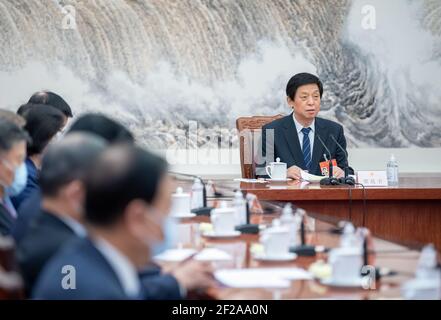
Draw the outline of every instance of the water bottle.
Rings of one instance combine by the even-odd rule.
[[[441,275],[438,266],[437,252],[433,245],[428,245],[423,248],[420,256],[417,269],[415,274],[415,278],[412,279],[403,284],[402,288],[402,294],[405,299],[412,299],[437,300],[441,299]]]
[[[236,220],[237,225],[242,225],[246,224],[247,218],[247,216],[246,203],[242,193],[239,189],[235,192],[234,199],[234,206],[236,210]]]
[[[299,227],[298,220],[294,215],[293,212],[292,208],[290,203],[288,203],[284,206],[280,220],[281,224],[286,227],[288,228],[290,237],[290,246],[294,246],[298,245],[297,236],[297,232]]]
[[[191,204],[192,202],[191,208],[194,209],[202,208],[204,203],[203,194],[203,188],[204,188],[200,180],[199,178],[195,179],[193,185],[192,184],[192,189]]]
[[[398,184],[398,164],[394,155],[392,154],[387,164],[387,174],[388,184],[391,186],[397,186]]]
[[[357,233],[355,228],[353,224],[349,222],[347,222],[344,227],[343,229],[343,233],[340,239],[340,245],[341,247],[362,249],[363,240],[362,235],[359,234],[361,233]]]
[[[433,245],[431,244],[425,246],[422,250],[420,256],[416,272],[416,278],[422,278],[436,280],[439,276],[439,271],[437,268],[438,264],[437,259],[437,252]]]

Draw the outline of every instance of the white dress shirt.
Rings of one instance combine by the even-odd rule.
[[[85,238],[87,235],[87,231],[83,225],[74,219],[68,216],[64,216],[58,215],[56,216],[67,225],[78,237]]]
[[[112,245],[108,242],[101,238],[93,240],[96,247],[101,253],[109,263],[116,274],[122,287],[127,296],[131,298],[135,298],[139,297],[141,286],[140,280],[136,269],[134,265],[130,262],[128,258]]]
[[[303,137],[304,135],[302,131],[301,130],[306,127],[299,123],[295,117],[294,112],[293,115],[293,119],[298,135],[300,146],[302,150],[303,146]],[[312,129],[309,131],[309,135],[311,155],[311,159],[312,159],[312,155],[314,142],[315,126],[315,118],[309,127],[310,128]]]

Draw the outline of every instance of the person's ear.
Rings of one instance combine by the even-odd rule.
[[[289,106],[293,109],[294,107],[294,102],[288,95],[287,98],[287,102]]]
[[[70,203],[71,207],[74,211],[70,214],[75,214],[75,218],[81,221],[83,219],[84,209],[85,193],[84,184],[78,180],[74,180],[61,190],[62,196],[65,201]]]
[[[75,201],[83,204],[84,202],[85,192],[83,183],[79,180],[73,180],[65,189],[66,197]]]

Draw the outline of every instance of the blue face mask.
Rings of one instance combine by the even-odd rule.
[[[160,254],[174,246],[176,241],[175,237],[177,230],[177,225],[176,220],[170,217],[167,217],[164,221],[162,226],[164,234],[164,240],[160,242],[155,243],[151,248],[153,257],[159,254]]]
[[[27,176],[28,174],[26,164],[23,162],[20,166],[15,169],[15,171],[14,180],[12,184],[5,189],[6,194],[11,197],[15,196],[19,194],[23,191],[26,186],[27,180]]]

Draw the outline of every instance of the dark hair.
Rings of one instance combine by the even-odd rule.
[[[77,179],[84,180],[87,169],[90,164],[101,152],[105,150],[107,144],[105,140],[95,135],[83,133],[77,133],[71,135],[52,145],[47,150],[43,158],[41,171],[39,177],[39,181],[43,196],[55,196],[60,188]]]
[[[308,73],[299,73],[295,75],[288,81],[288,83],[286,89],[286,95],[293,100],[295,96],[297,89],[301,86],[309,84],[317,84],[319,89],[320,95],[320,97],[322,97],[323,91],[323,87],[322,83],[318,77],[312,74]]]
[[[134,143],[134,138],[132,134],[128,129],[118,122],[104,115],[100,114],[89,113],[84,115],[83,115],[74,122],[70,128],[68,133],[75,132],[87,132],[95,134],[103,138],[112,144],[121,142],[130,143]]]
[[[161,158],[139,147],[127,144],[112,146],[102,153],[94,163],[90,166],[86,180],[86,201],[85,199],[86,218],[91,224],[101,226],[107,226],[115,224],[122,216],[126,207],[132,200],[141,199],[148,203],[152,203],[156,197],[160,182],[167,170],[167,163]]]
[[[48,105],[35,105],[35,108],[32,108],[25,114],[26,124],[24,128],[28,133],[32,140],[27,149],[28,156],[41,153],[58,131],[60,131],[64,123],[64,115],[57,109]]]
[[[6,152],[10,150],[16,143],[23,141],[27,142],[29,141],[29,137],[25,130],[21,128],[14,123],[5,119],[0,119],[0,152]]]
[[[28,102],[30,104],[34,105],[38,104],[43,105],[50,105],[62,112],[66,117],[73,117],[72,111],[71,108],[63,98],[57,94],[49,91],[41,91],[32,95]]]
[[[33,104],[28,103],[20,106],[17,111],[17,114],[23,117],[25,117],[27,114],[34,106]]]

